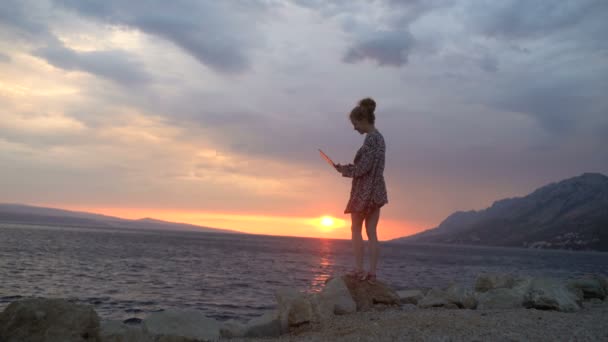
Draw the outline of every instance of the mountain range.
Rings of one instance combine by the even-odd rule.
[[[546,185],[523,197],[509,198],[496,201],[489,207],[483,210],[459,211],[448,216],[439,226],[414,235],[391,240],[391,242],[459,244],[537,248],[608,251],[608,177],[598,173],[586,173],[579,176]]]
[[[92,228],[136,229],[161,230],[174,230],[223,233],[241,233],[233,230],[213,228],[188,224],[163,221],[150,218],[145,218],[132,220],[97,214],[25,205],[21,204],[0,204],[0,223],[32,224],[39,225],[69,227]]]

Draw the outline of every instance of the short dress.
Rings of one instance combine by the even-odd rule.
[[[372,211],[388,203],[388,196],[384,177],[385,157],[386,148],[384,139],[380,132],[375,130],[366,134],[363,145],[356,154],[353,164],[339,166],[338,171],[345,177],[353,178],[351,191],[349,200],[344,213],[360,213],[366,215]]]

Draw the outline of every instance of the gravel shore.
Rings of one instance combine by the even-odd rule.
[[[322,326],[303,327],[299,330],[277,338],[261,339],[234,339],[230,341],[371,341],[608,341],[608,301],[585,302],[585,308],[575,313],[568,313],[530,309],[496,310],[419,309],[412,305],[405,305],[400,308],[391,308],[383,310],[374,310],[336,317]]]

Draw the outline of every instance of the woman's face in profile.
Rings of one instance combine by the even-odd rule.
[[[361,121],[356,120],[351,118],[351,123],[353,124],[354,130],[355,130],[361,134],[363,134],[364,133],[363,128],[363,122]]]

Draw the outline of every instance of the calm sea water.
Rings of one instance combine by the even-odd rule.
[[[189,308],[201,310],[211,317],[221,320],[232,318],[243,320],[259,315],[275,307],[274,290],[283,287],[292,287],[302,291],[319,291],[327,277],[350,270],[352,261],[350,241],[266,236],[217,234],[189,232],[125,231],[0,224],[0,311],[16,299],[27,297],[59,297],[93,305],[103,319],[143,318],[150,312],[173,308]],[[471,285],[479,272],[512,272],[517,274],[563,278],[594,272],[608,274],[608,253],[576,252],[479,247],[382,244],[380,277],[396,289],[442,287],[454,282]]]

